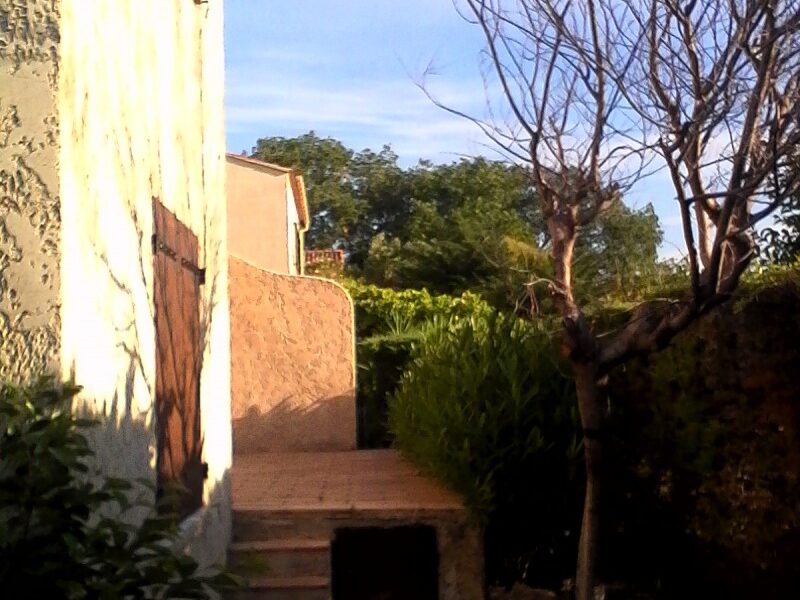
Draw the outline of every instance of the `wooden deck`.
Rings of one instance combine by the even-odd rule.
[[[362,511],[371,512],[464,511],[463,504],[458,496],[422,474],[393,450],[366,450],[362,451],[247,454],[235,456],[232,473],[233,510],[296,511],[318,510],[325,511]]]
[[[329,600],[337,585],[350,581],[347,568],[338,576],[331,572],[338,536],[354,528],[388,529],[422,525],[435,529],[438,555],[438,587],[440,600],[481,600],[483,596],[483,548],[480,529],[471,520],[459,496],[422,474],[393,450],[235,454],[232,468],[233,540],[229,550],[229,564],[247,579],[249,587],[237,598],[251,600]],[[374,554],[380,565],[394,565],[391,542],[375,545]],[[386,580],[382,571],[380,586],[391,586],[394,580],[406,581],[406,573],[395,573]]]

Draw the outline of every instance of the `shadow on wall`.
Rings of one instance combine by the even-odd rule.
[[[131,397],[120,398],[116,393],[107,412],[98,415],[85,400],[79,402],[74,409],[76,416],[93,420],[95,424],[86,428],[83,433],[89,442],[94,454],[88,462],[91,476],[97,481],[109,477],[126,479],[135,485],[130,495],[135,504],[128,510],[121,512],[111,505],[105,516],[117,517],[134,526],[140,524],[154,508],[157,500],[156,488],[157,474],[154,468],[153,448],[155,443],[155,434],[153,425],[145,421],[144,415],[135,417],[130,410]],[[202,502],[198,509],[180,520],[180,547],[196,559],[202,570],[225,564],[228,538],[231,527],[230,501],[231,493],[230,469],[226,469],[206,482]],[[150,481],[150,488],[136,480]],[[123,409],[124,404],[128,406],[128,410]]]
[[[216,315],[227,315],[224,249],[219,240],[207,239],[200,245],[196,236],[153,198],[153,206],[139,206],[125,199],[121,239],[113,254],[107,241],[99,235],[70,263],[67,326],[62,359],[69,368],[64,374],[85,389],[76,400],[74,412],[100,422],[85,433],[95,454],[90,465],[96,474],[133,480],[143,478],[162,487],[178,481],[192,491],[181,502],[182,531],[188,550],[203,567],[223,562],[230,533],[230,437],[227,376],[229,366],[227,324],[213,324]],[[125,520],[135,524],[144,518],[145,508],[125,515]],[[207,266],[207,275],[203,283],[196,265]],[[150,251],[151,230],[157,234],[158,244]],[[152,228],[146,224],[148,208],[154,212]],[[204,211],[202,221],[207,224],[213,217]]]
[[[339,443],[341,436],[341,431],[331,427],[332,423],[347,423],[352,421],[354,391],[341,396],[320,399],[306,404],[298,404],[286,397],[270,408],[262,412],[259,406],[251,405],[244,416],[233,420],[234,438],[234,454],[277,451],[302,451],[327,450]]]
[[[82,339],[72,340],[70,380],[86,387],[87,393],[77,410],[104,423],[116,424],[116,430],[90,435],[98,464],[125,477],[152,477],[161,486],[171,480],[178,480],[193,492],[194,499],[185,501],[180,513],[185,516],[199,505],[203,490],[203,434],[201,420],[200,379],[210,347],[212,316],[220,299],[219,271],[215,268],[203,292],[195,264],[219,263],[219,243],[210,252],[199,244],[196,236],[155,198],[153,198],[153,230],[158,244],[154,244],[152,254],[145,250],[146,229],[142,216],[131,201],[126,206],[127,226],[137,243],[129,245],[126,260],[113,264],[105,247],[96,239],[91,244],[92,259],[97,262],[104,277],[97,277],[111,292],[103,297],[107,303],[117,302],[117,312],[98,310],[94,316],[93,331],[88,326]],[[90,370],[87,358],[97,356],[101,345],[91,343],[94,336],[114,344],[105,354],[105,374]],[[148,338],[155,339],[155,373],[146,355],[152,347]]]

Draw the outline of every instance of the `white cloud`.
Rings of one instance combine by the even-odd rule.
[[[344,84],[330,77],[317,81],[310,81],[301,71],[294,74],[292,68],[279,68],[263,71],[238,67],[229,71],[226,89],[226,115],[229,137],[237,141],[250,132],[250,143],[260,136],[275,135],[276,128],[301,133],[313,129],[323,134],[333,135],[356,150],[368,146],[374,149],[389,142],[404,164],[413,164],[419,157],[446,162],[455,158],[454,152],[468,153],[476,150],[484,139],[480,131],[469,121],[449,114],[435,106],[410,79],[363,81],[351,78]],[[482,100],[468,89],[439,85],[437,89],[437,99],[458,107],[471,106],[480,112]]]
[[[307,50],[295,50],[283,48],[259,47],[250,50],[245,58],[244,62],[257,65],[267,70],[282,63],[286,63],[295,66],[311,66],[318,67],[333,64],[333,57],[322,55],[320,53]]]

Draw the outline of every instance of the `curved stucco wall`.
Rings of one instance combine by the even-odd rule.
[[[62,296],[62,371],[83,386],[82,409],[100,417],[103,424],[92,437],[100,468],[117,476],[155,478],[154,383],[156,366],[151,236],[153,232],[152,197],[156,197],[199,237],[201,267],[206,267],[206,284],[201,287],[201,338],[203,358],[200,382],[203,458],[210,467],[204,490],[205,509],[186,524],[186,536],[194,538],[192,547],[203,563],[222,559],[230,531],[228,476],[231,459],[229,352],[224,163],[222,2],[139,0],[63,1],[61,5],[61,39],[59,72],[60,170],[62,217],[61,286]]]
[[[282,275],[259,269],[231,256],[230,263],[231,334],[231,374],[234,438],[235,453],[292,450],[348,450],[356,447],[354,322],[352,301],[346,291],[334,282],[317,278]]]
[[[58,2],[30,0],[0,0],[0,380],[21,382],[56,369],[58,362],[59,332],[59,255],[60,217],[57,169],[58,149],[57,91],[59,28]]]

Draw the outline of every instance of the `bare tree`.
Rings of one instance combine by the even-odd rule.
[[[563,322],[564,350],[572,364],[583,431],[587,481],[577,569],[577,598],[587,600],[593,595],[600,520],[598,505],[603,494],[603,451],[607,406],[601,386],[608,371],[632,357],[662,349],[679,331],[730,297],[755,253],[754,227],[800,187],[797,169],[786,169],[800,138],[800,0],[454,0],[462,16],[481,29],[485,39],[486,118],[480,118],[437,102],[444,109],[474,121],[507,157],[528,163],[548,229],[555,275],[549,286]],[[602,337],[592,330],[574,296],[572,271],[575,243],[582,230],[605,212],[637,181],[660,168],[669,173],[682,221],[691,281],[682,299],[647,303],[639,307],[619,330]]]

